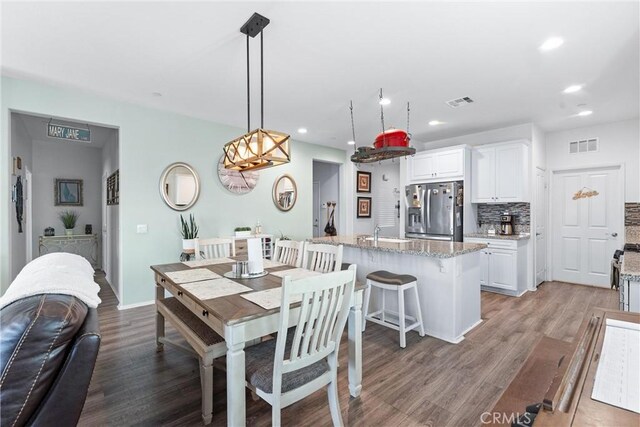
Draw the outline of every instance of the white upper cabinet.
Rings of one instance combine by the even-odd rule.
[[[462,179],[464,176],[464,148],[457,148],[455,149],[440,151],[425,151],[416,153],[414,156],[407,159],[407,176],[410,183]]]
[[[472,151],[472,169],[471,173],[472,203],[492,203],[529,202],[528,180],[529,172],[529,148],[527,144],[522,142],[509,143],[483,146]]]

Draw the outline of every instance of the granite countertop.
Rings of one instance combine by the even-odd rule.
[[[620,272],[620,280],[628,280],[634,282],[640,282],[640,253],[636,252],[625,251],[623,258],[623,261]]]
[[[466,238],[479,238],[488,239],[511,240],[525,240],[530,238],[530,233],[524,233],[508,235],[504,235],[498,234],[492,235],[485,233],[468,233],[463,236]]]
[[[446,258],[450,258],[469,253],[479,251],[488,246],[481,244],[418,239],[393,239],[396,240],[403,240],[403,242],[395,242],[385,241],[383,237],[376,243],[371,240],[364,239],[371,236],[340,235],[339,236],[308,239],[314,243],[321,243],[337,245],[341,244],[348,247],[376,250],[386,252],[391,252],[423,256],[442,259]]]

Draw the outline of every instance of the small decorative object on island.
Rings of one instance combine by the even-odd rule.
[[[48,237],[56,235],[55,234],[55,229],[52,227],[46,227],[44,231],[44,236]]]
[[[373,146],[360,147],[355,150],[355,130],[353,118],[353,105],[351,101],[350,106],[354,150],[354,154],[350,158],[353,163],[371,163],[415,154],[417,150],[409,145],[411,137],[409,130],[410,105],[407,101],[407,131],[390,128],[385,130],[383,105],[388,104],[383,97],[382,89],[380,89],[379,96],[379,100],[381,116],[382,131],[376,138]]]
[[[251,236],[251,227],[237,227],[234,229],[235,237],[246,237]]]
[[[65,235],[73,235],[73,230],[80,215],[76,211],[70,210],[65,210],[67,211],[62,211],[58,214],[59,218],[62,222],[65,228]]]
[[[194,239],[198,238],[198,234],[199,228],[192,213],[189,217],[189,222],[185,221],[181,214],[180,216],[181,226],[181,232],[183,240],[183,253],[194,253],[195,247],[195,243]]]
[[[225,144],[224,149],[224,167],[240,172],[261,169],[285,164],[290,162],[289,140],[290,135],[277,131],[264,129],[263,74],[263,30],[271,20],[255,12],[239,30],[246,35],[247,59],[247,133]],[[260,127],[251,131],[250,116],[249,40],[260,33],[260,75],[261,87],[260,96],[261,114]]]
[[[92,234],[92,225],[90,224],[86,224],[85,227],[85,234],[89,235]]]

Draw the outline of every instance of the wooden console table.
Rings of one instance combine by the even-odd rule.
[[[75,235],[43,236],[39,236],[39,255],[56,252],[64,252],[76,254],[82,256],[89,261],[94,269],[100,268],[98,252],[98,238],[97,234],[89,234],[87,235]]]

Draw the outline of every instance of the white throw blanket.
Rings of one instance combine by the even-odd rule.
[[[81,256],[73,254],[60,252],[44,255],[35,259],[24,267],[0,299],[0,309],[13,302],[27,297],[42,294],[61,294],[74,296],[81,300],[90,307],[95,308],[100,304],[101,300],[98,296],[100,288],[98,284],[94,282],[93,277],[94,271],[89,262]]]

